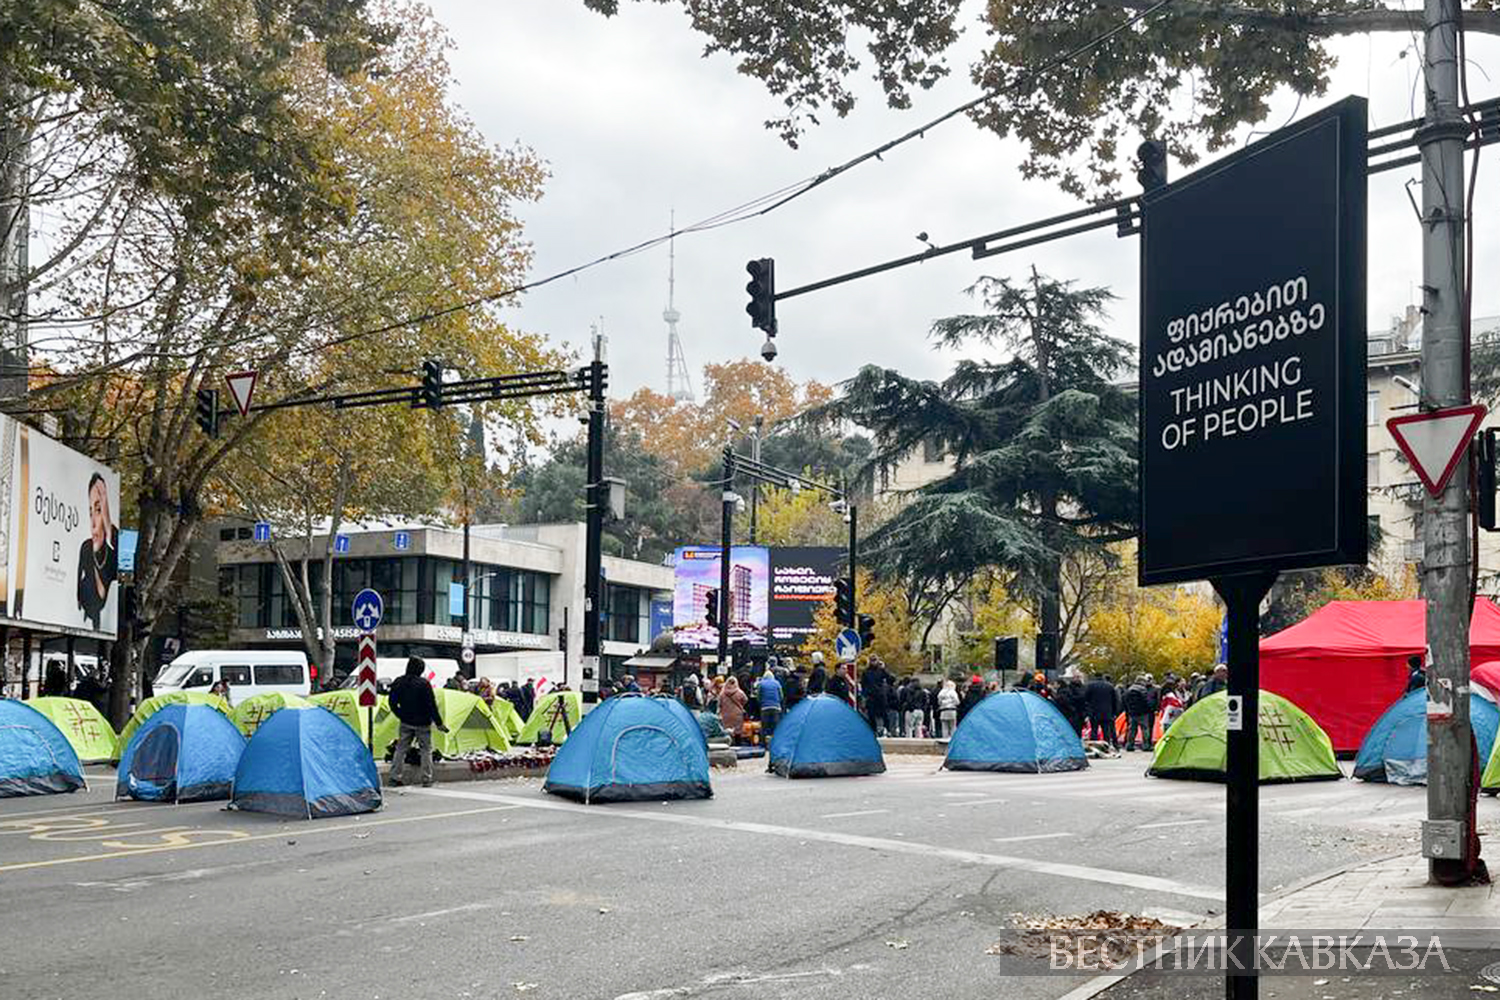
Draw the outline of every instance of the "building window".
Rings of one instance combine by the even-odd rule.
[[[1380,394],[1378,390],[1369,390],[1367,393],[1366,408],[1367,426],[1373,426],[1378,423],[1379,405]]]
[[[636,587],[607,587],[605,603],[604,638],[613,641],[634,643],[640,641],[640,624],[641,592]]]
[[[236,536],[236,530],[233,528],[221,528],[219,532],[219,537],[220,541],[233,541]]]
[[[1378,452],[1376,453],[1367,453],[1367,486],[1376,486],[1380,484],[1380,456]]]

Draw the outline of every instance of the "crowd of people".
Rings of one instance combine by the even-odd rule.
[[[977,675],[927,684],[913,674],[898,677],[876,656],[859,668],[852,665],[827,666],[821,653],[814,653],[809,666],[799,665],[789,657],[771,657],[760,672],[740,671],[712,678],[689,673],[675,688],[650,693],[675,696],[690,710],[717,714],[725,730],[738,741],[769,742],[781,718],[806,696],[824,693],[842,699],[864,716],[878,737],[949,738],[971,709],[1001,685]],[[1028,690],[1052,701],[1074,729],[1084,738],[1131,750],[1152,750],[1157,720],[1163,731],[1193,702],[1227,687],[1227,668],[1220,663],[1211,673],[1193,673],[1183,678],[1170,672],[1158,683],[1150,674],[1087,677],[1072,667],[1052,686],[1042,672],[1022,677],[1011,690]],[[633,676],[626,675],[601,687],[601,698],[643,691]],[[1116,719],[1123,713],[1128,721],[1123,740],[1117,731]]]

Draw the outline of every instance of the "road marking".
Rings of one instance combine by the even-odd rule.
[[[1221,901],[1224,893],[1218,888],[1183,883],[1159,877],[1028,858],[991,854],[932,845],[914,841],[858,835],[831,830],[791,827],[672,812],[649,812],[611,806],[590,806],[548,799],[451,789],[411,789],[412,794],[490,802],[532,809],[589,815],[600,818],[625,818],[810,841],[817,841],[927,858],[943,858],[987,867],[1010,869],[1157,892]]]
[[[129,893],[157,883],[198,880],[222,873],[255,867],[285,864],[281,859],[268,859],[220,866],[148,875],[126,880],[76,882],[72,883],[75,887],[86,888],[104,888],[123,893]]]
[[[999,843],[1040,840],[1070,837],[1074,835],[1069,832],[1058,832],[1054,833],[1039,834],[997,838],[992,838],[992,842]]]
[[[945,792],[941,793],[943,797],[964,798],[981,798],[986,796],[986,793],[980,792]]]
[[[443,909],[385,919],[383,923],[396,924],[418,922],[459,913],[487,910],[493,908],[495,904],[485,903],[472,903]]]
[[[1003,798],[983,798],[960,802],[950,803],[949,808],[997,804],[1004,804],[1010,800]]]
[[[1204,819],[1193,819],[1189,820],[1169,821],[1138,825],[1136,829],[1141,830],[1158,829],[1176,827],[1199,825],[1210,823],[1212,820]]]
[[[166,845],[114,851],[99,854],[60,858],[0,865],[0,873],[158,853],[282,838],[296,838],[316,834],[365,829],[372,827],[507,811],[521,806],[515,805],[496,806],[414,816],[369,820],[326,826],[308,826],[280,830],[276,832],[199,842],[174,843]],[[211,833],[216,831],[205,830],[198,832]]]
[[[819,817],[823,819],[846,818],[889,813],[890,809],[872,809],[866,810],[828,814]]]

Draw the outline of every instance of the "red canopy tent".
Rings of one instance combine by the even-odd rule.
[[[1261,687],[1286,697],[1309,714],[1327,732],[1337,752],[1354,752],[1378,716],[1403,694],[1409,673],[1408,656],[1425,654],[1425,601],[1338,601],[1329,603],[1301,622],[1261,641]],[[1500,658],[1500,607],[1483,597],[1475,602],[1470,630],[1471,666]]]

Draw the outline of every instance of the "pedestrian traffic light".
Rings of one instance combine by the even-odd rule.
[[[867,614],[859,614],[857,618],[858,622],[857,629],[861,642],[861,649],[869,651],[874,641],[874,617]]]
[[[847,578],[839,578],[834,581],[835,595],[835,611],[836,619],[840,624],[852,625],[853,603],[853,597],[851,580]]]
[[[1477,436],[1476,447],[1477,496],[1478,520],[1480,527],[1493,532],[1497,527],[1497,473],[1496,464],[1497,452],[1496,429],[1486,429]]]
[[[763,330],[772,338],[776,335],[774,260],[770,258],[762,258],[748,261],[746,268],[751,277],[745,288],[750,297],[746,310],[751,318],[752,327]]]
[[[705,622],[712,628],[718,628],[719,606],[719,590],[715,588],[707,591],[705,597]]]
[[[200,429],[210,437],[217,437],[218,433],[219,414],[218,407],[218,391],[213,389],[199,389],[196,393],[196,422]]]
[[[1137,178],[1143,189],[1148,192],[1154,191],[1166,185],[1168,181],[1168,152],[1165,143],[1159,140],[1147,140],[1140,145],[1137,152]]]
[[[994,643],[995,649],[994,659],[996,671],[1018,671],[1018,637],[1014,636],[995,637]]]
[[[428,408],[438,408],[442,407],[443,379],[442,365],[439,361],[432,359],[425,359],[422,365],[423,372],[422,376],[421,397],[423,405]]]

